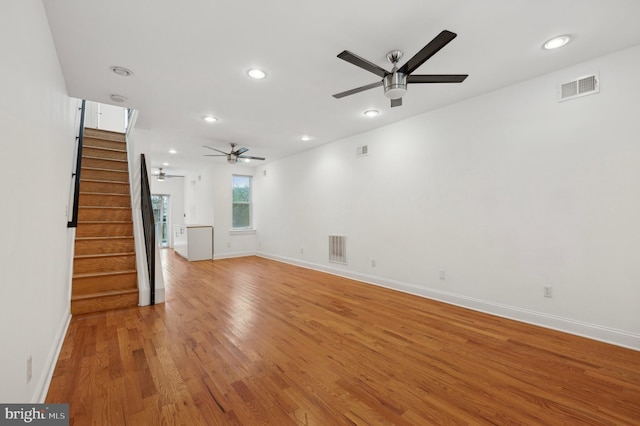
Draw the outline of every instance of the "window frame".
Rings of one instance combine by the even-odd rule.
[[[252,177],[254,177],[250,175],[236,174],[232,174],[232,201],[231,205],[232,215],[231,220],[232,222],[231,231],[253,231],[253,203],[252,196],[253,198]],[[248,202],[236,202],[234,199],[234,194],[236,187],[236,178],[246,178],[248,181],[248,187],[249,191],[248,198]],[[248,205],[248,211],[249,221],[248,226],[244,226],[240,227],[235,226],[235,213],[234,215],[236,205]]]

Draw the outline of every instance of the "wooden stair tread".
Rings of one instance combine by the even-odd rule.
[[[71,299],[73,301],[83,300],[88,299],[105,297],[109,296],[113,296],[129,294],[138,293],[138,288],[133,288],[131,289],[126,289],[105,291],[94,293],[78,295],[73,295]]]
[[[78,255],[74,256],[74,259],[81,259],[96,258],[107,257],[126,256],[130,256],[135,255],[135,252],[121,252],[119,253],[104,253],[94,254]]]
[[[83,155],[82,158],[85,159],[91,159],[100,160],[117,162],[124,163],[128,163],[128,160],[115,159],[109,158],[100,157],[90,156]],[[105,170],[109,170],[111,169],[107,169]]]
[[[106,180],[94,179],[90,178],[86,179],[85,178],[81,178],[81,182],[88,182],[99,183],[118,184],[129,185],[129,182],[120,181]]]
[[[132,239],[135,237],[131,236],[89,236],[85,237],[77,237],[74,239],[79,240],[85,240],[83,241],[90,240],[102,240],[123,239]]]
[[[89,138],[106,140],[109,141],[115,141],[124,143],[126,142],[125,133],[93,128],[89,127],[84,127],[84,136]]]
[[[122,221],[109,221],[100,220],[96,221],[78,221],[78,224],[129,224],[133,222],[132,220]]]
[[[88,144],[84,144],[82,148],[87,148],[96,149],[114,152],[121,153],[127,153],[126,149],[120,149],[104,147],[100,146],[96,146]],[[99,139],[97,138],[91,138],[94,139]]]
[[[125,275],[133,273],[134,273],[138,272],[134,269],[135,270],[124,270],[105,272],[85,273],[79,274],[75,274],[74,273],[73,278],[82,278],[97,277],[110,276],[121,275]],[[136,290],[137,292],[137,287]]]
[[[117,209],[124,210],[122,209],[131,210],[131,207],[117,206],[96,206],[86,205],[84,206],[77,206],[81,209]]]
[[[130,197],[130,194],[126,193],[125,194],[121,193],[113,193],[93,192],[86,192],[80,191],[79,194],[95,195],[118,196],[123,196]]]
[[[128,171],[126,170],[120,170],[108,169],[96,167],[88,167],[82,166],[81,169],[84,170],[91,170],[104,171],[111,172],[128,173]],[[97,158],[100,159],[102,158]]]

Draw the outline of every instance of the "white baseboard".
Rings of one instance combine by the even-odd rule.
[[[363,282],[435,300],[489,314],[502,317],[596,340],[635,350],[640,351],[640,335],[633,333],[571,319],[497,303],[433,289],[421,287],[411,284],[353,272],[342,268],[302,261],[297,259],[257,252],[255,255],[269,259],[352,279]]]
[[[214,254],[213,260],[232,258],[241,257],[253,256],[256,255],[256,252],[252,251],[248,252],[233,252],[218,254]]]
[[[53,375],[64,341],[71,319],[71,314],[69,313],[63,320],[55,336],[54,342],[45,361],[43,370],[32,397],[32,403],[44,403],[46,398]]]

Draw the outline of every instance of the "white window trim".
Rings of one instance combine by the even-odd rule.
[[[232,174],[232,192],[233,190],[233,179],[235,176],[242,177],[248,177],[250,184],[250,193],[249,209],[250,226],[247,228],[231,228],[229,235],[255,234],[255,230],[253,227],[253,175]],[[232,210],[234,204],[232,200]],[[233,216],[232,221],[233,223]]]
[[[247,235],[256,234],[256,230],[252,228],[250,229],[233,229],[229,230],[229,235],[233,236],[242,235]]]

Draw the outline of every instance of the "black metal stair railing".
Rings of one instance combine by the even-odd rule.
[[[76,160],[75,169],[72,173],[72,179],[74,180],[73,201],[71,219],[68,221],[67,228],[73,228],[77,227],[78,217],[78,208],[80,185],[80,181],[82,157],[82,152],[84,133],[84,124],[86,101],[82,99],[80,110],[80,122],[78,135],[76,137],[77,143]]]
[[[155,246],[156,242],[155,237],[155,223],[151,197],[149,181],[144,153],[141,155],[141,205],[147,260],[150,290],[150,305],[155,305]]]

